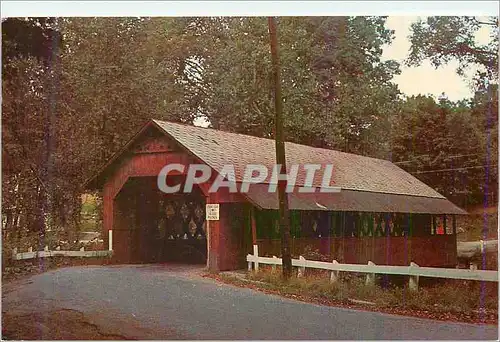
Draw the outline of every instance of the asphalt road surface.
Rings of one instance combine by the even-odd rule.
[[[202,270],[198,267],[163,265],[128,265],[124,266],[95,266],[62,268],[5,285],[2,292],[2,314],[16,321],[35,313],[48,322],[51,318],[48,313],[60,312],[77,313],[104,336],[112,336],[119,339],[278,339],[327,339],[358,340],[375,339],[379,340],[402,339],[406,340],[423,339],[459,339],[476,340],[481,339],[496,340],[498,336],[498,327],[451,323],[309,304],[219,283],[200,276]],[[66,329],[73,329],[71,336],[78,336],[78,331],[68,325]],[[42,336],[53,338],[48,328]],[[63,323],[59,329],[65,330]]]

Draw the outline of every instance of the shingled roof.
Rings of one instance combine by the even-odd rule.
[[[464,214],[466,212],[456,206],[436,191],[413,176],[389,161],[349,153],[286,142],[285,145],[287,165],[300,164],[333,164],[332,184],[341,188],[341,193],[307,195],[298,193],[290,194],[290,207],[298,209],[349,210],[357,211],[406,212]],[[275,140],[212,129],[156,120],[151,120],[159,129],[217,172],[221,172],[223,165],[234,164],[236,181],[242,180],[246,164],[264,164],[270,171],[275,162]],[[277,196],[266,192],[263,186],[251,185],[247,198],[257,206],[267,209],[277,208]],[[304,184],[305,173],[300,167],[296,184],[299,186]],[[312,183],[318,188],[322,182],[320,173]],[[264,183],[269,181],[269,177]]]
[[[391,212],[453,213],[462,214],[466,213],[451,203],[442,195],[410,174],[389,161],[349,153],[286,142],[285,146],[287,165],[298,164],[332,164],[334,168],[332,178],[333,184],[342,189],[341,194],[290,194],[291,208],[326,209]],[[261,138],[240,134],[155,120],[153,121],[169,135],[216,171],[220,171],[225,164],[234,164],[236,181],[241,181],[247,164],[263,164],[270,169],[275,163],[275,140]],[[251,201],[263,208],[272,209],[277,207],[277,195],[266,192],[263,187],[252,186],[248,196]],[[305,174],[300,168],[296,185],[304,185]],[[312,184],[318,188],[322,182],[318,176]]]
[[[286,142],[285,146],[287,165],[297,164],[301,165],[309,163],[322,164],[333,164],[334,169],[332,179],[333,183],[343,189],[398,194],[439,198],[445,197],[389,161],[349,153]],[[194,154],[214,169],[219,172],[225,164],[235,164],[236,180],[241,181],[245,166],[249,164],[263,164],[269,168],[275,164],[275,141],[271,139],[260,138],[246,135],[226,132],[217,130],[154,120],[161,128]],[[299,170],[297,185],[303,185],[305,174]],[[320,187],[321,181],[319,176],[314,182],[314,185]]]

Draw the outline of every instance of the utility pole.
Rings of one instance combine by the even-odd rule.
[[[281,166],[280,174],[287,174],[282,115],[283,108],[282,99],[280,77],[280,67],[277,37],[277,26],[275,17],[268,17],[271,47],[271,52],[273,71],[274,86],[275,114],[275,132],[276,158],[277,164]],[[290,217],[289,212],[288,199],[286,191],[287,181],[278,178],[279,211],[281,240],[282,264],[283,277],[288,280],[291,276],[292,268],[290,249]]]

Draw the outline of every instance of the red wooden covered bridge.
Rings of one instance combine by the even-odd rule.
[[[206,262],[210,270],[229,270],[244,267],[246,254],[251,253],[254,245],[259,245],[259,255],[280,256],[280,242],[278,230],[278,193],[268,193],[268,179],[259,184],[252,184],[247,193],[230,193],[226,187],[212,193],[208,191],[218,172],[227,164],[234,165],[237,184],[241,181],[247,164],[262,164],[271,169],[275,162],[275,140],[156,120],[150,120],[87,184],[88,189],[103,190],[104,216],[103,235],[113,251],[113,259],[123,263],[141,263],[173,261],[182,262]],[[318,257],[345,263],[366,263],[370,260],[377,264],[408,265],[411,260],[421,266],[454,266],[456,262],[456,226],[455,215],[467,214],[437,192],[391,162],[332,150],[317,148],[286,142],[287,165],[333,164],[332,182],[342,190],[336,193],[302,193],[295,191],[288,195],[291,212],[292,256],[315,252]],[[165,194],[158,189],[157,176],[163,167],[173,162],[187,166],[191,164],[206,164],[214,171],[208,182],[195,186],[190,193]],[[220,209],[218,221],[205,221],[205,204],[218,203]],[[183,184],[187,172],[170,172],[167,177],[167,184]],[[304,185],[305,175],[299,170],[296,186]],[[321,180],[315,179],[313,185],[319,187]]]

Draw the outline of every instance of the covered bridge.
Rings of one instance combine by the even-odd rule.
[[[212,194],[208,191],[217,174],[227,164],[234,165],[237,184],[241,183],[245,167],[249,164],[262,164],[271,169],[275,162],[275,144],[274,140],[151,119],[87,184],[88,189],[103,190],[103,234],[117,262],[132,263],[175,261],[180,262],[206,262],[210,270],[228,270],[244,267],[246,254],[251,253],[254,245],[258,245],[260,255],[280,256],[280,239],[278,229],[278,192],[268,193],[269,178],[259,184],[252,184],[247,193],[230,193],[226,187]],[[331,150],[312,147],[286,142],[287,165],[333,164],[332,182],[341,190],[336,193],[302,193],[295,191],[288,195],[291,212],[291,249],[293,257],[310,252],[321,258],[347,263],[365,263],[370,260],[377,264],[408,265],[411,260],[422,266],[454,266],[456,262],[456,232],[455,215],[467,214],[431,188],[389,161]],[[185,165],[206,163],[214,172],[208,182],[194,187],[191,193],[165,194],[158,189],[157,177],[163,166],[175,163]],[[220,208],[219,221],[205,221],[205,205],[209,203],[218,203]],[[182,184],[186,177],[186,171],[168,174],[166,184]],[[305,173],[299,170],[296,186],[304,185]],[[319,187],[322,180],[314,178],[313,185]]]

